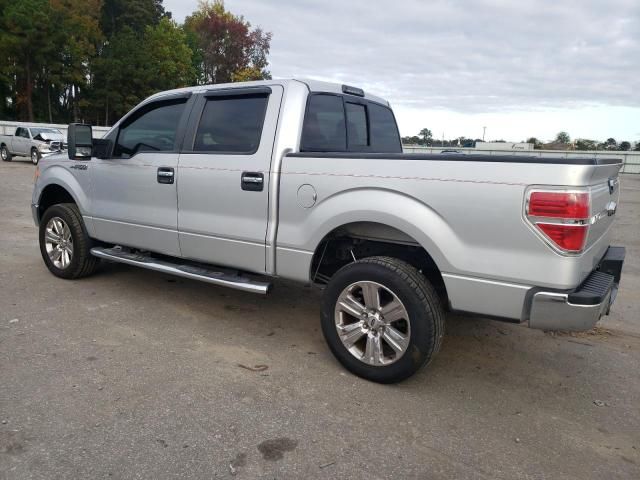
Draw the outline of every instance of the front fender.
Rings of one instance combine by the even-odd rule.
[[[89,188],[89,181],[88,176],[84,182],[80,182],[76,177],[69,169],[67,163],[72,164],[77,162],[64,162],[60,163],[49,164],[44,168],[40,168],[40,175],[34,187],[32,199],[32,203],[37,205],[41,204],[42,196],[49,186],[56,185],[65,189],[73,199],[77,206],[85,221],[86,226],[91,235],[92,225],[90,221],[91,215],[91,202],[88,190]],[[87,170],[80,170],[84,175],[88,175]]]

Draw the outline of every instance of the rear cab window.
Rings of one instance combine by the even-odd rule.
[[[300,150],[304,152],[357,152],[380,153],[401,153],[402,149],[397,125],[392,111],[389,107],[361,97],[328,93],[311,93],[308,98],[303,127]]]

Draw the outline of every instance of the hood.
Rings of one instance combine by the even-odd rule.
[[[46,141],[61,141],[61,143],[64,139],[64,136],[61,134],[50,132],[42,132],[35,136],[33,140]]]

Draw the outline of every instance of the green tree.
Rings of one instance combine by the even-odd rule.
[[[196,79],[192,59],[193,53],[188,44],[185,32],[172,20],[166,17],[161,19],[157,26],[148,26],[145,32],[144,41],[145,70],[148,77],[148,84],[150,90],[156,91],[188,86]]]
[[[597,141],[586,139],[577,139],[576,142],[576,149],[579,150],[596,150],[598,146],[598,145]]]
[[[570,143],[570,137],[568,133],[564,131],[560,131],[556,136],[555,141],[561,143],[566,143],[564,144]]]
[[[634,151],[640,151],[640,140],[636,142],[635,145]]]
[[[526,142],[527,143],[533,144],[535,150],[536,149],[541,149],[542,147],[542,142],[538,139],[535,137],[531,137],[527,139]]]
[[[603,148],[609,150],[617,150],[618,148],[617,142],[614,138],[610,137],[604,142],[603,143]]]
[[[162,0],[105,0],[101,12],[101,27],[104,35],[109,39],[123,29],[127,28],[140,33],[144,32],[147,26],[153,26],[158,24],[161,18],[168,15],[162,4]]]
[[[10,2],[4,5],[0,28],[2,33],[0,37],[3,53],[3,76],[13,79],[15,87],[15,104],[19,118],[23,120],[34,121],[33,97],[40,64],[44,63],[47,54],[53,50],[53,46],[49,40],[49,21],[50,5],[48,0],[22,0],[18,2]]]
[[[631,146],[630,142],[626,141],[622,141],[619,145],[619,149],[622,151],[626,151],[630,150]]]
[[[423,128],[419,133],[419,135],[422,139],[423,144],[426,145],[430,145],[432,142],[433,138],[431,130],[427,128]]]
[[[255,80],[271,78],[268,69],[267,56],[269,52],[272,34],[259,28],[252,29],[250,23],[246,21],[244,17],[235,15],[225,9],[224,2],[220,0],[208,1],[201,1],[197,10],[185,20],[185,29],[192,33],[187,37],[196,45],[195,58],[201,59],[201,63],[197,67],[196,75],[203,83],[221,83],[244,80]]]

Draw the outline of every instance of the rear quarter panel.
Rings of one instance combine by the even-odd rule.
[[[608,231],[590,246],[588,251],[578,257],[567,257],[554,252],[532,230],[523,216],[524,196],[528,185],[545,185],[584,186],[601,179],[594,177],[592,165],[583,165],[415,160],[410,159],[316,158],[288,156],[283,159],[277,256],[278,273],[308,281],[311,256],[319,243],[332,229],[350,222],[365,221],[380,222],[397,228],[412,237],[430,253],[442,273],[523,285],[564,289],[576,287],[594,267],[608,246]],[[310,208],[303,208],[297,198],[298,188],[305,184],[312,185],[317,193],[316,204]]]

